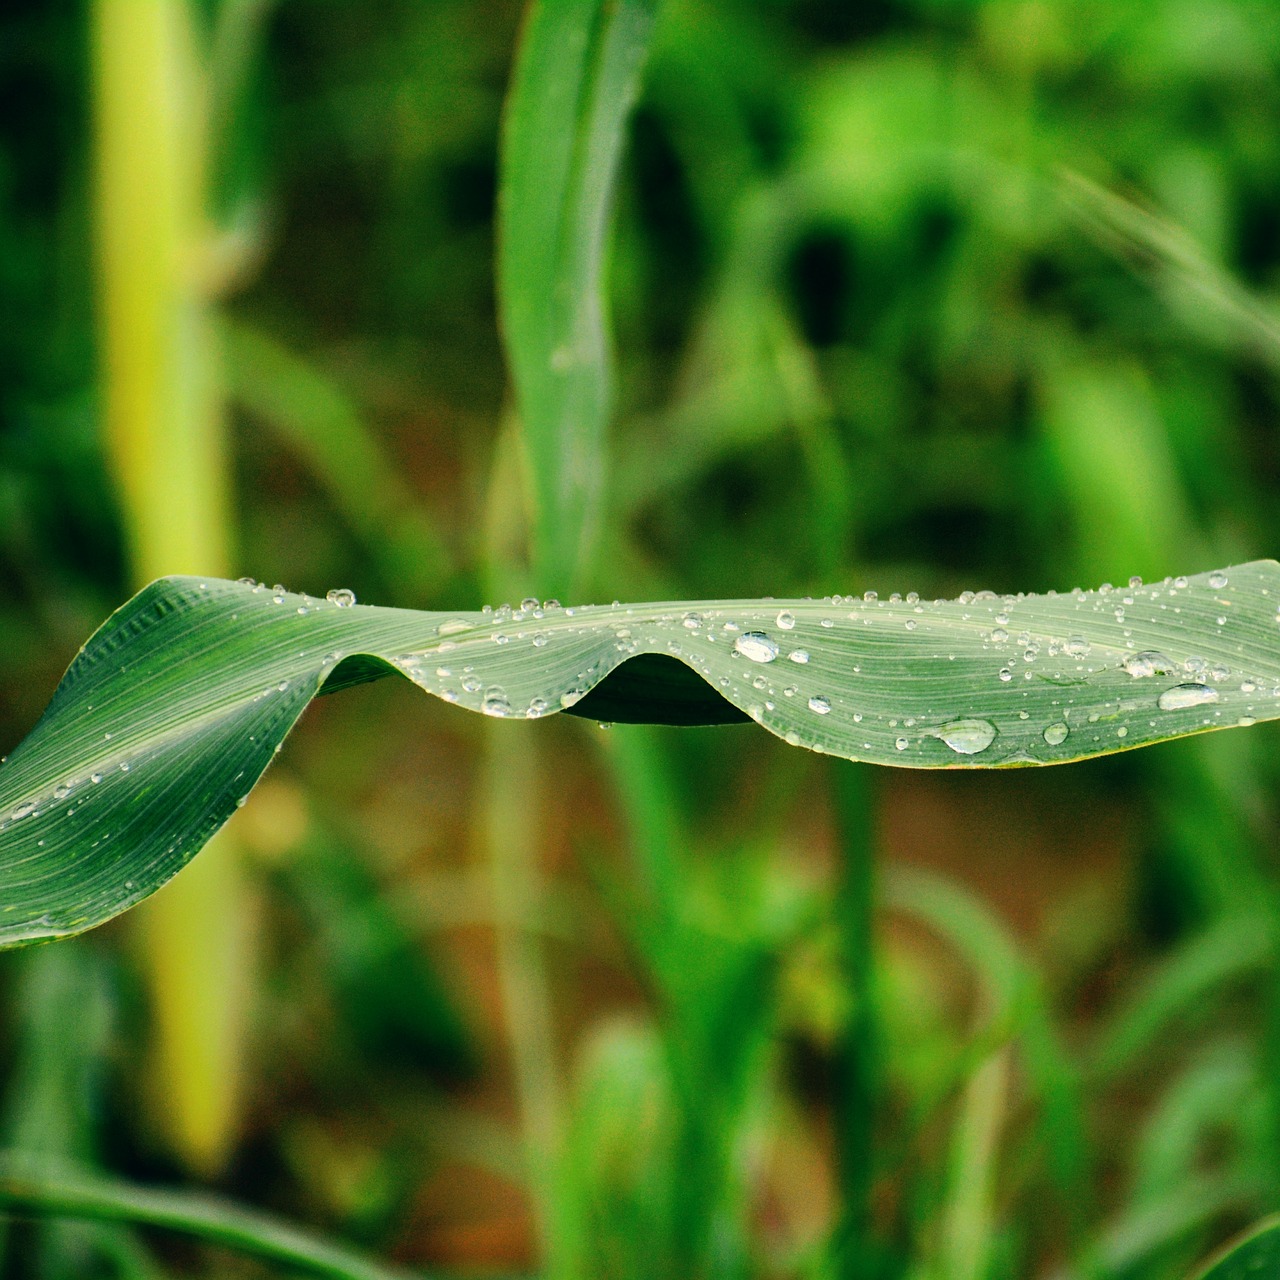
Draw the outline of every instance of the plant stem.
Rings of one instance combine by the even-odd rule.
[[[837,1165],[840,1207],[835,1233],[836,1273],[846,1280],[861,1280],[878,1270],[872,1247],[871,1195],[874,1169],[874,1122],[879,1091],[879,1050],[874,983],[873,937],[875,888],[871,784],[867,766],[839,763],[833,768],[832,787],[840,869],[835,899],[840,941],[840,962],[852,1009],[836,1054],[834,1089]]]

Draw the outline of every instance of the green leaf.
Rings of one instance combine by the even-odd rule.
[[[338,1280],[408,1280],[408,1273],[375,1262],[275,1218],[207,1193],[157,1190],[91,1174],[18,1152],[9,1152],[0,1157],[0,1209],[9,1214],[28,1214],[135,1223],[180,1232],[310,1274]]]
[[[502,325],[528,452],[535,509],[535,551],[541,579],[557,591],[568,591],[594,534],[603,470],[603,438],[609,407],[609,359],[601,278],[612,193],[627,115],[635,96],[653,22],[655,0],[539,0],[530,6],[505,119],[501,172],[499,282]]]
[[[1253,1227],[1245,1236],[1228,1246],[1201,1271],[1196,1274],[1195,1280],[1267,1280],[1280,1274],[1280,1219],[1272,1217]]]
[[[237,808],[313,696],[394,674],[443,699],[499,718],[532,719],[560,710],[599,719],[676,724],[721,724],[750,718],[789,743],[851,759],[914,767],[989,767],[1061,763],[1218,728],[1280,717],[1280,564],[1264,561],[1156,585],[1027,597],[966,593],[957,601],[880,600],[724,601],[564,608],[527,601],[518,609],[449,614],[339,604],[243,583],[171,577],[152,584],[108,619],[76,658],[41,721],[0,770],[0,946],[64,936],[99,924],[152,893],[181,868]]]

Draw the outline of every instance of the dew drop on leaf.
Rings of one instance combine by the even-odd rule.
[[[1069,731],[1068,726],[1063,722],[1059,721],[1046,727],[1043,731],[1042,736],[1047,744],[1055,746],[1060,744],[1067,738]]]
[[[1217,702],[1219,698],[1218,691],[1206,685],[1195,683],[1188,683],[1172,687],[1161,694],[1156,702],[1159,708],[1166,711],[1183,709]]]
[[[996,736],[995,727],[990,722],[980,719],[963,719],[944,725],[934,731],[935,735],[953,750],[960,754],[971,755],[979,753],[987,748]]]
[[[760,663],[772,662],[778,655],[778,644],[764,632],[751,631],[740,634],[735,640],[734,649],[752,661]]]

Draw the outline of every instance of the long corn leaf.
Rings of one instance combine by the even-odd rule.
[[[527,600],[517,609],[451,614],[357,606],[341,592],[323,601],[253,584],[189,578],[160,579],[123,606],[92,637],[68,670],[43,718],[0,769],[0,947],[72,934],[103,922],[154,892],[186,863],[244,800],[313,696],[394,674],[449,702],[499,718],[532,719],[562,710],[603,720],[712,725],[752,719],[790,744],[857,760],[912,767],[1011,766],[1067,762],[1199,732],[1280,717],[1280,564],[1264,561],[1154,585],[1024,596],[967,593],[955,601],[846,598],[563,607]]]

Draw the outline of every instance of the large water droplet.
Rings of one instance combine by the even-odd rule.
[[[1215,571],[1209,575],[1208,583],[1211,588],[1217,590],[1224,588],[1228,583],[1228,577],[1226,573],[1221,571]]]
[[[1123,668],[1131,677],[1141,678],[1172,673],[1178,668],[1173,661],[1157,651],[1143,651],[1126,657],[1123,663]]]
[[[1219,694],[1217,690],[1205,685],[1196,683],[1189,683],[1172,687],[1161,694],[1156,702],[1159,708],[1166,711],[1182,709],[1214,703],[1219,700]]]
[[[778,655],[778,644],[765,633],[752,631],[740,634],[735,640],[734,649],[752,661],[760,663],[772,662]]]
[[[809,709],[818,714],[825,715],[831,711],[831,704],[828,698],[822,695],[815,695],[809,698],[808,703]]]
[[[969,755],[976,754],[986,749],[991,743],[996,735],[995,727],[989,721],[978,719],[965,719],[949,723],[934,730],[934,734],[953,750],[960,754]]]
[[[1060,744],[1067,738],[1069,731],[1068,726],[1063,722],[1057,722],[1046,727],[1042,735],[1047,744],[1055,746]]]

